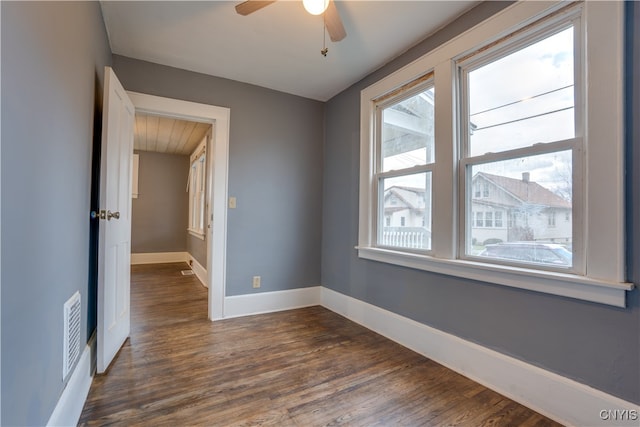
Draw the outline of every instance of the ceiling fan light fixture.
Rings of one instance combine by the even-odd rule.
[[[315,15],[319,15],[325,12],[329,4],[329,0],[303,0],[303,6],[310,14]]]

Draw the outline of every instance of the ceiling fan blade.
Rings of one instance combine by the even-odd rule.
[[[245,16],[250,14],[267,6],[275,2],[275,0],[271,1],[253,0],[247,0],[235,6],[236,12],[241,15]]]
[[[333,42],[338,42],[346,37],[346,32],[344,28],[343,24],[338,11],[335,5],[334,0],[330,0],[328,7],[325,12],[325,25],[330,38]]]

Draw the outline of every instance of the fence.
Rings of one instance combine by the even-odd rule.
[[[378,243],[382,246],[387,246],[414,249],[430,249],[431,243],[431,232],[425,229],[418,227],[384,227],[382,234],[382,240]]]

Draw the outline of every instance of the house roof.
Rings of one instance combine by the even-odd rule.
[[[399,199],[408,207],[412,209],[424,209],[424,200],[425,189],[423,188],[408,187],[402,186],[392,186],[385,191],[385,198],[392,194],[393,194]],[[386,207],[385,205],[385,210],[402,210],[400,209],[394,209],[394,207]],[[420,203],[421,199],[423,202]]]
[[[482,178],[494,184],[522,201],[522,202],[532,204],[558,208],[572,208],[572,204],[555,193],[535,182],[522,179],[517,179],[480,172],[475,175],[473,179]]]

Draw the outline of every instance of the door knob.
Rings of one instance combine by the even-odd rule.
[[[121,218],[120,217],[120,213],[118,212],[111,212],[109,209],[107,212],[107,220],[111,220],[112,218],[117,219]]]

